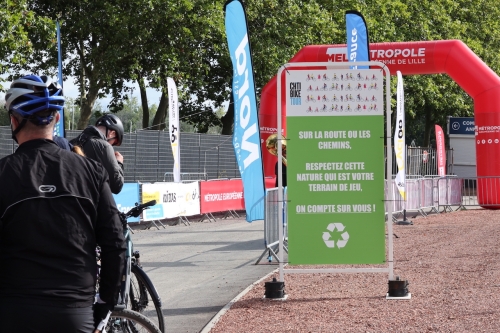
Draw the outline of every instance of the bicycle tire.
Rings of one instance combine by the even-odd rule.
[[[128,309],[124,309],[119,311],[113,311],[111,315],[105,330],[108,333],[162,333],[159,329],[150,319],[143,315],[137,312]]]
[[[129,291],[131,306],[132,310],[136,311],[146,316],[153,321],[162,333],[165,332],[165,327],[164,318],[161,306],[161,300],[152,282],[144,271],[137,265],[133,264],[131,271],[132,272],[130,282],[130,293]],[[154,309],[150,306],[154,304]]]

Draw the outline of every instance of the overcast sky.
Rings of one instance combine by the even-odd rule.
[[[67,97],[73,98],[75,99],[79,97],[78,87],[74,84],[72,79],[64,80],[63,87],[64,95]],[[149,88],[147,89],[148,105],[154,104],[158,105],[161,97],[161,93],[155,89]],[[111,99],[111,97],[106,97],[97,101],[105,110]],[[136,97],[140,104],[140,96],[138,84],[131,85],[135,88],[131,95]]]
[[[72,82],[74,82],[73,78],[67,78],[63,83],[63,87],[64,95],[71,98],[75,99],[79,97],[78,87]],[[161,93],[155,89],[149,88],[147,89],[148,103],[149,105],[154,104],[158,105],[161,97]],[[96,102],[100,103],[104,110],[112,99],[109,97],[105,97],[107,98],[100,99]],[[137,84],[131,85],[135,88],[131,95],[137,97],[140,104],[140,98],[139,89]],[[11,82],[4,82],[3,85],[6,91],[9,87]],[[5,94],[0,92],[0,96],[3,100]],[[57,80],[57,77],[52,77],[53,80]]]

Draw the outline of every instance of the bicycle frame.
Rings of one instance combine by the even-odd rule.
[[[125,265],[117,304],[115,306],[115,310],[120,310],[128,308],[130,288],[131,272],[132,258],[134,257],[133,244],[131,237],[131,231],[128,227],[127,218],[131,216],[139,216],[142,211],[150,206],[154,205],[157,201],[151,201],[142,205],[138,205],[130,210],[128,213],[120,213],[120,218],[122,222],[123,226],[124,237],[126,245]]]
[[[130,232],[127,227],[124,231],[124,236],[127,247],[125,258],[125,263],[124,272],[122,276],[122,281],[119,293],[118,301],[114,308],[117,310],[126,309],[129,301],[131,267],[132,263],[133,244],[130,236]]]

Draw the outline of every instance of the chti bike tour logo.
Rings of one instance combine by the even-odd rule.
[[[290,97],[290,104],[293,105],[301,105],[301,82],[291,82],[290,85],[290,93],[289,91]]]

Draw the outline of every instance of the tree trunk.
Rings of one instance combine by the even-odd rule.
[[[151,128],[153,130],[163,130],[166,126],[166,122],[165,122],[167,110],[168,102],[168,94],[163,91],[162,89],[162,93],[159,105],[153,121],[153,124]]]
[[[141,99],[141,103],[143,112],[143,119],[142,124],[143,128],[148,128],[149,126],[149,107],[147,97],[146,87],[145,86],[143,77],[142,77],[139,72],[139,77],[138,81]]]
[[[83,127],[80,126],[81,120],[83,116],[84,112],[83,113],[84,105],[84,100],[86,100],[85,78],[85,71],[83,65],[82,57],[80,57],[81,64],[80,83],[80,118],[78,121],[77,129],[83,129],[87,126],[83,124]],[[81,47],[83,47],[83,42],[80,41]],[[87,121],[85,122],[88,122],[88,118]]]
[[[78,122],[78,129],[81,130],[85,129],[91,116],[93,107],[97,99],[98,93],[100,88],[98,87],[97,83],[90,83],[91,88],[90,88],[88,94],[87,92],[86,98],[83,99],[83,103],[81,107],[81,113],[80,118]]]
[[[229,105],[228,110],[225,115],[221,118],[222,125],[222,129],[221,134],[226,135],[231,135],[233,134],[234,114],[235,114],[234,109],[234,103],[233,98],[231,93],[231,100]]]
[[[424,138],[424,142],[423,146],[426,147],[430,147],[431,132],[432,132],[433,119],[432,114],[433,110],[428,107],[425,107],[425,123]]]
[[[81,106],[80,118],[78,121],[77,129],[82,130],[86,128],[92,113],[92,110],[97,99],[99,91],[101,87],[99,81],[95,76],[91,69],[85,69],[84,50],[84,45],[83,40],[80,40],[80,63],[81,67],[80,82],[80,98]],[[86,93],[86,88],[85,81],[86,77],[89,81],[89,89]]]

